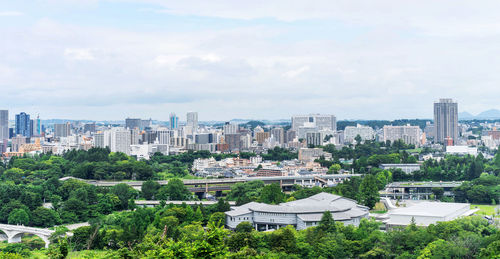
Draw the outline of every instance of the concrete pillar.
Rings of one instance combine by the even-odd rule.
[[[205,185],[205,193],[208,194],[208,181]]]
[[[269,230],[268,225],[267,223],[266,226],[266,231]]]
[[[50,241],[48,236],[44,236],[40,235],[39,236],[45,243],[45,248],[48,248],[50,244]]]
[[[19,243],[21,242],[22,234],[21,232],[14,231],[2,230],[7,236],[8,240],[7,238],[8,243]]]

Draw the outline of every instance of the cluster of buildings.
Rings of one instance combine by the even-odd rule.
[[[480,126],[484,129],[480,136],[473,132],[470,125],[458,123],[458,104],[451,99],[441,99],[434,103],[434,124],[428,123],[423,129],[414,125],[386,125],[381,128],[374,128],[364,125],[348,126],[338,131],[336,116],[329,114],[312,114],[291,116],[291,125],[268,125],[252,127],[229,122],[211,125],[199,124],[197,112],[187,112],[185,121],[181,122],[175,113],[170,114],[168,122],[154,122],[150,119],[126,118],[124,123],[105,123],[69,121],[61,121],[53,123],[42,123],[38,116],[34,119],[24,112],[15,115],[15,120],[10,121],[8,110],[0,110],[0,151],[4,158],[22,155],[26,153],[49,152],[59,154],[72,149],[88,149],[92,147],[108,147],[113,152],[121,152],[147,160],[153,153],[176,154],[190,150],[199,151],[204,150],[214,153],[228,153],[251,152],[262,154],[275,147],[287,148],[299,153],[299,161],[310,162],[320,157],[328,159],[329,154],[316,147],[331,144],[339,147],[369,140],[392,142],[400,140],[417,147],[428,146],[448,146],[444,150],[450,153],[467,154],[478,154],[472,147],[482,145],[494,149],[500,145],[500,125],[486,123]]]
[[[260,177],[285,176],[323,175],[327,173],[328,169],[322,166],[318,163],[310,160],[306,161],[296,159],[292,160],[287,160],[278,162],[274,161],[263,161],[261,156],[257,155],[248,159],[236,158],[228,158],[218,161],[213,158],[201,159],[196,159],[193,163],[193,171],[197,176],[206,177]]]

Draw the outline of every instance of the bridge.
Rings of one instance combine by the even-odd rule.
[[[50,243],[49,237],[56,231],[42,228],[27,227],[22,225],[16,225],[0,224],[0,230],[5,233],[4,240],[6,235],[8,243],[17,243],[21,242],[21,239],[24,234],[28,234],[35,235],[41,238],[45,243],[45,248],[49,248],[48,247]]]
[[[295,176],[254,177],[227,178],[205,179],[186,179],[182,180],[184,184],[191,192],[198,193],[205,193],[213,191],[219,192],[221,191],[230,190],[231,186],[237,183],[242,183],[251,181],[260,180],[266,184],[279,183],[284,190],[290,190],[295,185],[300,185],[306,187],[323,186],[334,186],[353,176],[361,176],[361,174],[333,174],[331,175],[317,175]],[[136,190],[141,190],[143,181],[112,181],[88,180],[71,177],[65,177],[58,180],[63,181],[71,179],[75,179],[83,181],[96,186],[107,187],[111,187],[118,184],[124,183],[129,185]],[[160,185],[164,185],[168,184],[168,180],[157,181]]]

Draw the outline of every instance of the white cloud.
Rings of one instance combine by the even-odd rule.
[[[64,51],[64,56],[69,59],[74,60],[85,60],[83,61],[95,60],[95,57],[90,49],[74,48],[66,48]]]
[[[303,66],[297,69],[288,71],[284,73],[283,72],[283,76],[290,78],[294,78],[310,70],[310,67],[308,66]]]
[[[157,2],[160,9],[185,16],[168,18],[181,20],[194,15],[240,19],[247,19],[241,23],[217,19],[194,29],[171,28],[159,22],[161,29],[142,30],[139,25],[130,26],[123,24],[103,26],[62,22],[56,17],[44,18],[32,25],[13,29],[4,25],[0,26],[0,35],[4,35],[0,49],[0,89],[8,95],[6,105],[41,112],[44,117],[119,119],[129,116],[151,117],[166,120],[170,111],[181,113],[188,110],[199,110],[201,119],[228,119],[236,117],[267,118],[286,118],[295,113],[330,112],[341,118],[382,119],[408,117],[432,117],[432,101],[441,97],[451,97],[459,100],[461,109],[476,113],[485,108],[499,108],[497,103],[500,62],[492,58],[500,53],[499,23],[492,3],[453,5],[449,2],[381,1],[374,2],[344,1],[189,1]],[[359,31],[353,36],[345,37],[343,29]],[[97,1],[89,1],[89,8],[99,8]],[[282,22],[260,18],[274,18]]]
[[[24,15],[24,13],[16,11],[0,11],[0,16],[20,16]]]

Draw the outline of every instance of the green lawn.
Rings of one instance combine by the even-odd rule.
[[[471,209],[476,209],[476,208],[480,209],[477,213],[477,214],[484,215],[488,215],[490,216],[496,213],[496,211],[497,205],[487,205],[471,204]]]

